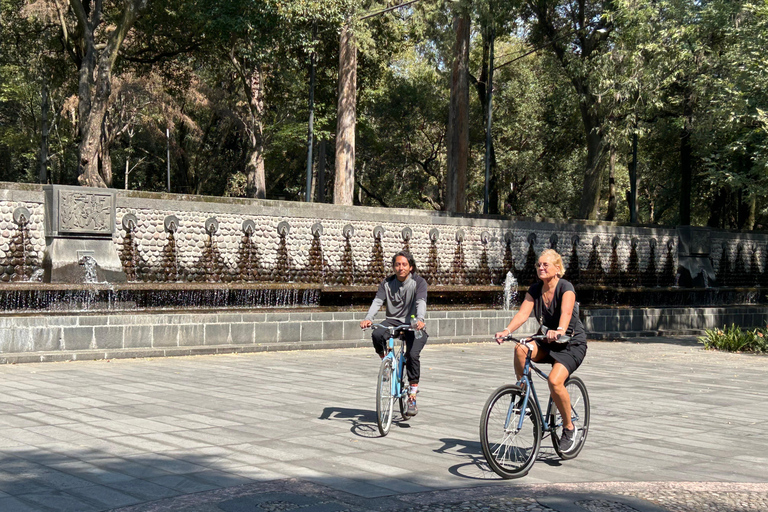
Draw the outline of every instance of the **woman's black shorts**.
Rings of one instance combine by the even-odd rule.
[[[568,371],[570,376],[578,368],[585,358],[587,347],[586,342],[579,342],[572,340],[565,344],[551,343],[537,340],[536,342],[538,347],[539,361],[551,364],[557,362],[562,364]]]

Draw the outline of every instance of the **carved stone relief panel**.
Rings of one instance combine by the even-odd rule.
[[[114,195],[108,192],[104,193],[86,191],[60,190],[58,200],[58,231],[62,233],[86,233],[110,235],[113,231],[114,221]]]

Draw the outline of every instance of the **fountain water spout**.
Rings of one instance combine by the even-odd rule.
[[[89,255],[85,255],[80,259],[79,264],[83,266],[84,270],[84,283],[98,283],[97,272],[97,262],[93,257]]]
[[[504,310],[510,310],[512,305],[516,304],[517,292],[517,287],[518,283],[512,272],[513,271],[508,271],[505,278],[504,285]]]

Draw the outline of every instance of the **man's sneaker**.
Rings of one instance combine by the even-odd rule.
[[[561,436],[558,443],[559,448],[561,452],[567,452],[571,450],[575,447],[577,439],[577,429],[575,428],[571,430],[563,429]]]
[[[418,408],[417,408],[415,396],[411,395],[410,395],[408,399],[407,404],[406,416],[411,417],[415,416],[418,412]]]

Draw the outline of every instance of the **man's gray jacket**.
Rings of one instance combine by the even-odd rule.
[[[386,319],[394,319],[404,323],[409,323],[412,314],[418,320],[424,322],[426,314],[427,284],[423,278],[417,275],[411,274],[401,283],[394,274],[380,283],[375,297],[364,319],[372,321],[382,305],[386,304]]]

